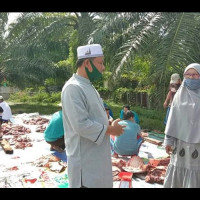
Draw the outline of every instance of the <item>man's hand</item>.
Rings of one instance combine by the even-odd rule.
[[[122,120],[119,119],[117,119],[113,121],[111,126],[108,126],[107,132],[105,133],[108,133],[110,135],[119,136],[123,134],[124,132],[124,128],[127,126],[123,125],[119,125],[118,122]]]
[[[120,120],[121,122],[121,119],[119,118],[117,119],[115,119],[112,123],[111,125],[113,126],[117,125]]]

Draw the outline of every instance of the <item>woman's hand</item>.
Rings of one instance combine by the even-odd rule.
[[[168,105],[167,102],[166,103],[165,101],[163,105],[164,109],[166,109]]]
[[[166,153],[171,154],[172,150],[172,146],[168,145],[165,147]]]

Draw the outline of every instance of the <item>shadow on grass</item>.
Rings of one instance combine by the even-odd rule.
[[[163,110],[161,111],[152,110],[144,108],[136,107],[132,107],[132,109],[138,113],[140,120],[140,125],[142,129],[158,130],[163,132],[165,127],[163,123],[164,117],[165,117],[165,113]],[[54,113],[59,110],[60,110],[60,107],[56,104],[32,103],[18,103],[8,102],[11,108],[13,114],[29,113],[33,113],[37,112],[42,115],[50,115]],[[110,107],[112,110],[114,115],[114,119],[119,118],[120,114],[120,110],[122,109],[123,105],[121,104],[116,104],[112,102],[106,102]]]
[[[47,104],[31,103],[32,104],[28,103],[11,103],[11,104],[9,103],[10,106],[13,114],[29,113],[33,113],[37,112],[42,115],[47,115],[52,114],[61,109],[60,108],[58,105],[54,104]]]

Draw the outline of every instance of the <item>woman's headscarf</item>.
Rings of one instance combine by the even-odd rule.
[[[184,84],[185,78],[175,95],[172,103],[168,119],[165,130],[165,134],[179,139],[186,142],[191,143],[200,143],[200,89],[193,90],[189,90]],[[195,69],[200,75],[200,64],[196,63],[194,63],[187,66],[184,72],[185,73],[188,69],[192,68]]]

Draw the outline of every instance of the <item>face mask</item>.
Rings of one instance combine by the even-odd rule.
[[[185,85],[188,89],[193,90],[200,89],[200,79],[185,79],[184,83],[184,87]]]
[[[86,72],[90,81],[93,82],[95,80],[100,80],[98,79],[102,78],[102,73],[99,72],[91,60],[89,58],[89,61],[91,65],[93,70],[92,71],[92,72],[89,71],[87,67],[85,67]]]

